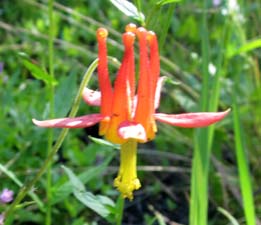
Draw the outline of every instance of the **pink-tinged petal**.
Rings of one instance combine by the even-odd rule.
[[[53,119],[41,121],[35,120],[37,119],[32,119],[33,123],[38,126],[41,127],[47,127],[66,128],[82,128],[91,126],[99,122],[105,118],[105,116],[103,116],[100,114],[89,114],[91,115],[80,116],[82,117],[70,118],[63,118]]]
[[[146,133],[145,129],[144,128],[141,124],[133,122],[128,121],[124,121],[126,122],[121,123],[118,129],[118,134],[121,138],[126,139],[133,138],[131,139],[136,139],[142,142],[147,140]]]
[[[100,106],[101,104],[101,92],[97,91],[94,91],[88,88],[84,88],[84,90],[82,94],[83,99],[88,105],[95,106]]]
[[[230,109],[227,110],[223,112],[202,112],[194,113],[174,114],[171,115],[169,114],[158,113],[154,114],[155,119],[161,122],[170,124],[174,126],[182,127],[186,128],[203,127],[210,125],[217,122],[221,120],[229,113]]]
[[[165,80],[166,80],[166,77],[160,77],[157,82],[155,96],[154,102],[154,106],[155,110],[159,107],[160,103],[160,98],[161,90]]]

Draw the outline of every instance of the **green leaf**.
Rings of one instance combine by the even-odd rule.
[[[111,213],[108,207],[115,207],[115,206],[114,202],[110,199],[108,197],[99,195],[95,196],[90,192],[85,191],[84,185],[78,177],[68,168],[64,166],[62,166],[62,167],[68,176],[72,185],[73,185],[73,193],[76,198],[86,206],[91,209],[97,213],[101,216],[105,218]]]
[[[71,183],[73,187],[73,191],[77,191],[75,190],[83,192],[85,191],[84,183],[83,185],[82,181],[75,175],[74,174],[70,169],[62,165],[61,167],[63,168],[70,180],[70,184]]]
[[[229,56],[231,57],[236,55],[250,51],[251,51],[257,48],[261,48],[261,39],[255,39],[257,40],[250,41],[242,45],[239,49],[235,50],[231,53],[230,54]]]
[[[183,0],[161,0],[156,3],[156,4],[162,6],[166,4],[176,3],[181,1]]]
[[[101,145],[110,147],[116,149],[120,149],[120,145],[118,144],[113,144],[110,142],[103,139],[97,138],[90,136],[88,136],[93,142],[98,144]]]
[[[73,191],[73,186],[71,182],[69,181],[59,186],[54,186],[52,190],[53,195],[52,204],[55,204],[60,202],[70,195]],[[112,156],[111,156],[107,159],[100,165],[96,167],[88,169],[88,170],[82,173],[78,176],[81,182],[85,184],[86,183],[90,180],[100,175],[106,168],[109,163],[112,159],[113,157],[113,153]]]
[[[77,86],[77,77],[75,73],[74,72],[67,76],[66,76],[59,80],[59,86],[57,86],[55,93],[55,113],[56,117],[63,117],[68,114],[69,111],[72,105],[75,94],[76,96]]]
[[[23,59],[23,63],[24,65],[31,73],[36,79],[44,81],[47,85],[57,85],[58,82],[53,78],[46,72],[40,67],[39,66],[35,64],[30,62],[29,60]]]
[[[135,19],[140,20],[138,21],[143,22],[145,21],[145,17],[142,13],[138,11],[137,7],[130,2],[126,0],[110,0],[111,3],[127,16],[132,17]]]

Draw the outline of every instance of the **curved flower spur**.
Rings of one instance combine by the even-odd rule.
[[[100,113],[96,114],[92,114],[74,118],[62,118],[40,121],[33,119],[34,124],[41,127],[76,128],[83,128],[99,123],[99,134],[105,137],[108,141],[121,145],[120,155],[120,167],[118,175],[114,181],[114,185],[121,193],[124,198],[133,199],[133,191],[139,189],[141,185],[136,173],[136,161],[137,143],[144,143],[154,139],[157,128],[155,120],[175,126],[189,128],[208,126],[221,120],[229,113],[229,110],[222,112],[201,112],[195,113],[173,114],[156,113],[160,100],[160,93],[164,78],[159,76],[160,70],[160,64],[157,37],[155,33],[142,27],[137,28],[133,23],[126,26],[126,31],[122,37],[125,49],[121,65],[117,74],[113,88],[109,77],[107,57],[107,48],[106,41],[108,34],[107,30],[103,28],[97,29],[98,51],[98,79],[100,91],[95,91],[85,88],[83,95],[83,99],[87,104],[95,106],[100,106]],[[135,70],[134,43],[137,36],[139,47],[139,78],[136,92]]]

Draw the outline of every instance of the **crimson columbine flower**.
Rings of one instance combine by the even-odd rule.
[[[219,121],[227,115],[229,110],[223,112],[213,113],[207,113],[203,112],[195,113],[173,114],[156,113],[155,110],[159,107],[160,93],[164,78],[159,76],[160,70],[160,64],[157,38],[155,33],[142,27],[137,28],[132,24],[126,25],[126,31],[123,35],[123,44],[125,48],[122,63],[117,74],[113,88],[109,77],[106,40],[108,33],[106,29],[100,27],[97,31],[98,49],[98,79],[100,91],[95,91],[85,88],[83,94],[83,98],[88,105],[100,106],[100,113],[87,115],[74,118],[63,118],[40,121],[33,119],[33,121],[37,126],[44,127],[75,128],[81,128],[91,126],[97,123],[100,123],[99,133],[109,141],[113,143],[121,144],[121,160],[119,172],[114,184],[124,197],[133,198],[132,192],[140,188],[140,183],[136,171],[136,158],[137,142],[143,143],[153,139],[157,130],[155,120],[175,126],[190,128],[207,126]],[[135,79],[135,70],[134,43],[137,35],[139,46],[139,79],[136,92]]]

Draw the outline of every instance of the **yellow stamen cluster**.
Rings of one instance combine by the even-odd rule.
[[[118,175],[115,179],[114,181],[114,185],[121,193],[123,198],[127,198],[131,200],[133,199],[133,192],[134,190],[138,190],[141,186],[139,179],[137,177],[136,165],[137,149],[137,141],[133,139],[129,139],[127,142],[121,145],[120,156],[120,167]]]

